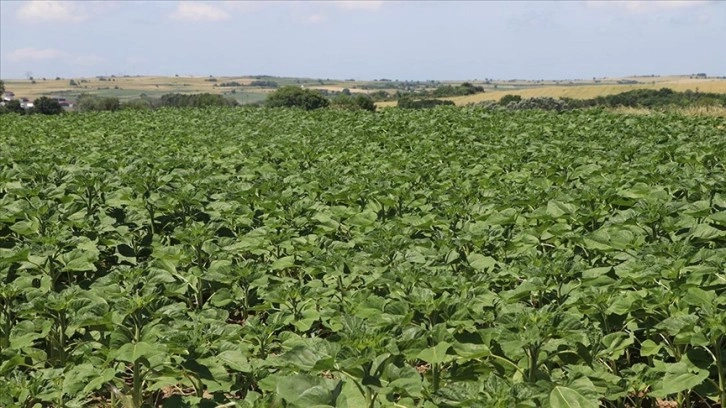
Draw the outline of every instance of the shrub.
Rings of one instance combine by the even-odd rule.
[[[480,86],[475,86],[467,82],[465,82],[460,85],[455,87],[450,85],[441,86],[435,89],[432,93],[433,96],[438,97],[459,96],[470,95],[482,92],[484,92],[484,88]]]
[[[351,95],[349,94],[342,93],[332,100],[331,107],[340,109],[351,110],[367,110],[375,113],[376,107],[373,99],[366,95],[362,94]]]
[[[59,114],[63,112],[63,109],[58,100],[43,96],[34,100],[34,111],[41,114],[50,115]]]
[[[197,107],[220,106],[236,106],[237,102],[233,99],[226,98],[221,95],[205,93],[201,94],[167,94],[162,96],[158,105],[161,107]]]
[[[95,111],[116,111],[120,109],[120,102],[118,98],[112,97],[103,97],[92,95],[84,94],[79,97],[77,104],[77,109],[82,112]]]
[[[523,99],[520,95],[506,94],[508,95],[504,95],[499,101],[499,105],[506,106],[510,103],[515,102],[519,102]]]
[[[433,108],[437,106],[455,106],[454,102],[448,100],[430,99],[425,99],[415,100],[407,96],[403,96],[398,101],[398,107],[406,109],[424,109]]]
[[[145,110],[151,110],[152,106],[151,102],[147,99],[136,99],[134,100],[127,101],[120,105],[122,110],[138,110],[136,111]]]
[[[21,114],[25,114],[26,112],[22,106],[19,100],[14,99],[14,100],[9,101],[4,105],[0,106],[0,114],[16,113]]]
[[[278,87],[278,83],[274,81],[266,80],[256,80],[250,82],[250,86],[261,87],[277,88]]]
[[[265,104],[269,107],[298,107],[307,110],[312,110],[329,106],[329,101],[318,92],[294,86],[285,86],[270,94],[266,100]]]
[[[523,110],[532,109],[547,110],[562,111],[570,109],[565,101],[548,97],[536,97],[532,98],[524,99],[518,102],[512,102],[506,105],[506,109],[517,110]]]

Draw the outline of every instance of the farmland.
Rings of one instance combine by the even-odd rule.
[[[726,401],[726,122],[718,117],[669,115],[623,115],[599,110],[563,112],[498,111],[470,108],[368,112],[219,108],[0,117],[0,406],[41,406],[438,407],[647,407],[672,401],[682,406],[716,407]]]
[[[401,92],[407,93],[415,91],[433,90],[442,85],[460,84],[465,81],[427,81],[349,80],[256,76],[123,76],[103,76],[82,78],[64,78],[5,79],[7,89],[16,93],[18,97],[26,97],[32,100],[41,96],[62,96],[75,100],[82,94],[112,97],[125,101],[146,97],[156,98],[169,93],[208,93],[221,94],[236,100],[239,104],[252,104],[262,102],[274,88],[252,86],[253,81],[269,81],[280,85],[300,85],[307,88],[333,93],[347,89],[355,93],[372,93],[376,91],[384,91],[391,95]],[[506,79],[468,80],[473,84],[482,87],[486,92],[469,95],[445,98],[460,106],[489,101],[496,101],[508,94],[518,95],[524,98],[543,97],[585,99],[621,93],[635,89],[659,89],[665,87],[682,92],[689,90],[699,92],[726,93],[726,78],[720,77],[699,78],[686,75],[607,78],[588,80],[528,80]],[[396,106],[396,100],[378,102],[379,107]],[[225,84],[240,84],[232,86],[219,86]],[[77,84],[69,85],[71,79]]]

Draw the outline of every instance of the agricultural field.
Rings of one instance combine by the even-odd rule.
[[[669,115],[626,115],[598,110],[565,112],[505,111],[450,107],[427,110],[311,111],[238,108],[20,116],[0,115],[0,406],[7,407],[326,407],[717,407],[726,405],[726,119],[716,117]]]
[[[687,90],[714,93],[726,93],[726,78],[720,77],[697,78],[684,75],[677,76],[605,78],[589,80],[580,79],[566,80],[486,80],[478,79],[463,81],[438,81],[425,86],[421,82],[411,81],[417,85],[407,90],[400,87],[407,82],[323,79],[261,76],[176,76],[172,77],[156,76],[104,76],[81,78],[61,78],[5,79],[6,88],[20,97],[26,97],[32,100],[42,96],[61,96],[75,100],[83,93],[105,97],[115,97],[123,101],[138,99],[142,95],[154,98],[170,93],[206,93],[221,94],[242,104],[252,104],[261,102],[275,89],[249,85],[256,80],[275,81],[279,86],[300,85],[306,88],[334,93],[347,89],[354,93],[370,93],[383,90],[393,96],[398,91],[409,92],[413,89],[431,91],[442,85],[456,85],[466,82],[483,87],[485,92],[471,95],[443,98],[454,102],[459,106],[490,101],[497,101],[507,94],[519,95],[524,98],[541,97],[584,99],[616,94],[637,89],[659,89],[665,87],[682,92]],[[397,101],[383,101],[376,103],[380,107],[396,106]],[[239,82],[240,86],[218,86],[225,83]],[[69,84],[72,79],[77,83],[74,87]]]
[[[201,77],[177,76],[173,77],[153,76],[99,76],[87,78],[60,78],[56,79],[44,78],[37,78],[33,81],[26,79],[5,80],[6,89],[14,92],[19,97],[26,97],[32,100],[42,96],[60,96],[75,99],[82,94],[89,94],[104,97],[115,97],[123,101],[135,99],[145,96],[158,98],[165,94],[174,93],[206,93],[221,94],[236,100],[241,104],[262,102],[273,89],[253,86],[249,85],[256,77]],[[274,81],[280,85],[297,84],[307,85],[312,84],[319,85],[320,81],[306,78],[264,78]],[[218,85],[236,81],[240,86],[229,87]],[[73,86],[69,85],[71,79],[77,84]]]

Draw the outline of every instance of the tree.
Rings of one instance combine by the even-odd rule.
[[[331,106],[335,108],[350,110],[357,110],[361,109],[375,112],[376,106],[372,98],[367,95],[362,94],[352,95],[347,95],[343,93],[337,96],[332,102]]]
[[[298,107],[307,110],[312,110],[329,106],[329,101],[318,92],[294,86],[284,86],[269,95],[265,103],[267,107]]]
[[[0,80],[0,95],[4,93],[5,92],[5,88],[4,81]]]
[[[454,106],[455,104],[453,101],[436,99],[424,99],[416,100],[407,95],[399,97],[397,105],[399,108],[410,109],[423,109],[434,108],[437,106],[443,105]]]
[[[521,101],[522,97],[520,95],[506,94],[508,95],[504,95],[499,101],[499,105],[505,106],[509,104],[510,103],[516,103]]]
[[[9,113],[15,113],[24,114],[25,110],[22,106],[20,101],[16,99],[7,102],[5,107]]]
[[[112,97],[101,97],[87,94],[83,94],[78,98],[77,105],[78,110],[82,112],[93,111],[115,111],[120,109],[120,103],[118,98]]]
[[[69,86],[78,86],[78,83],[73,79],[72,78],[69,82]]]
[[[237,106],[237,101],[233,99],[223,97],[222,95],[205,93],[203,94],[166,94],[162,96],[159,102],[159,106],[170,107],[198,107],[196,108],[212,106]]]
[[[39,98],[34,101],[34,108],[36,112],[41,114],[50,115],[59,114],[63,112],[63,108],[57,100],[43,96]]]

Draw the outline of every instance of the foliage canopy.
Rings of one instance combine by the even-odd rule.
[[[124,405],[287,407],[592,407],[651,406],[660,398],[687,406],[713,406],[726,400],[726,274],[726,188],[724,119],[670,115],[631,117],[602,112],[491,111],[483,109],[385,110],[377,114],[341,110],[181,109],[140,112],[92,112],[81,115],[0,116],[0,327],[0,406],[55,406]]]

